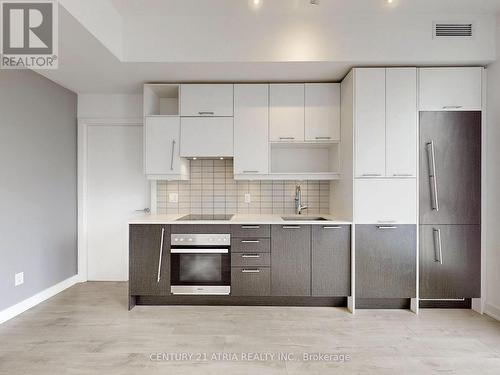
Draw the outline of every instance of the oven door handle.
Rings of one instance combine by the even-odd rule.
[[[229,249],[225,248],[173,248],[172,250],[171,248],[171,253],[184,254],[188,253],[195,254],[225,254],[229,253]]]

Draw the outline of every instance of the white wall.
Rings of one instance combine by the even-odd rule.
[[[486,238],[485,242],[486,248],[486,304],[485,311],[500,320],[500,200],[499,196],[500,184],[500,96],[500,59],[495,62],[488,67],[487,72],[487,106],[488,126],[487,133],[486,198]],[[500,51],[500,14],[497,20],[497,56]]]
[[[143,114],[142,106],[143,106],[143,95],[104,94],[80,94],[78,97],[78,118],[142,118]]]

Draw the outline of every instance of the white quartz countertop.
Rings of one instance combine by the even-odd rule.
[[[311,215],[302,215],[307,216],[322,217],[328,220],[313,221],[305,219],[303,220],[283,220],[281,216],[290,217],[299,215],[272,215],[268,214],[260,215],[236,214],[229,220],[198,220],[194,221],[190,220],[177,220],[187,214],[168,214],[164,215],[142,214],[134,216],[129,220],[129,224],[285,224],[294,225],[292,224],[312,225],[316,224],[321,225],[345,225],[352,224],[352,222],[347,220],[341,220],[330,215],[325,214]]]

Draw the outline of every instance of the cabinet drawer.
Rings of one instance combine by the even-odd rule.
[[[231,238],[231,253],[270,253],[270,240],[267,238]]]
[[[266,296],[270,295],[270,267],[232,267],[231,272],[231,295],[236,296]]]
[[[231,265],[240,267],[257,266],[270,266],[270,253],[233,253],[231,256]]]
[[[171,226],[173,234],[230,234],[230,226],[228,225],[199,224],[174,224]]]
[[[231,225],[231,235],[234,237],[270,237],[270,225],[252,224],[243,224],[241,225]]]

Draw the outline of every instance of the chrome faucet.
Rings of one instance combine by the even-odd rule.
[[[296,186],[295,195],[295,212],[298,216],[299,215],[303,212],[301,211],[308,208],[308,206],[306,205],[302,205],[301,196],[301,189],[300,185],[297,184]]]

